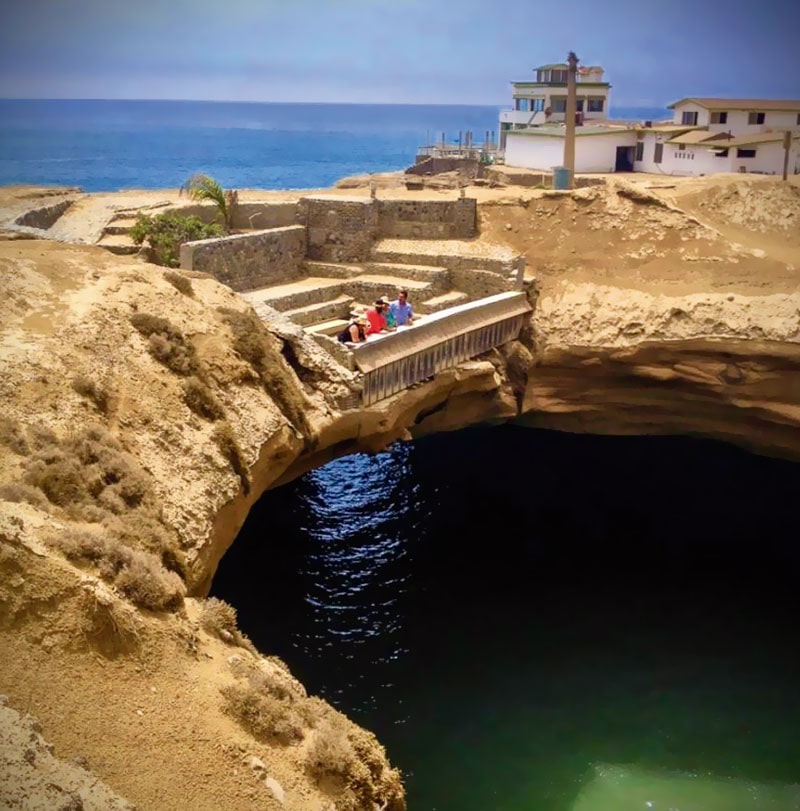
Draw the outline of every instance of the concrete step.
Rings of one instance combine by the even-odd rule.
[[[486,244],[471,240],[431,240],[428,245],[424,240],[412,240],[389,238],[377,241],[370,253],[374,261],[418,265],[431,265],[451,269],[476,268],[490,271],[503,275],[508,274],[520,260],[520,256],[505,246]]]
[[[459,290],[452,290],[446,293],[421,301],[414,310],[420,313],[432,313],[461,304],[469,302],[469,295]]]
[[[322,334],[330,336],[335,336],[345,328],[350,323],[350,319],[332,319],[305,327],[305,332],[312,334]]]
[[[354,301],[353,296],[342,294],[331,300],[318,302],[284,311],[285,315],[301,326],[309,326],[322,321],[327,321],[332,319],[348,317]]]
[[[377,262],[370,261],[366,263],[366,272],[373,275],[396,276],[419,281],[427,281],[432,284],[431,293],[444,293],[451,287],[449,272],[446,268],[429,265],[423,265]],[[387,294],[394,298],[396,291],[391,291]]]
[[[409,279],[414,279],[422,281],[433,281],[447,277],[448,272],[445,267],[432,265],[393,263],[373,261],[367,261],[363,272],[396,276],[402,276]]]
[[[304,260],[303,265],[307,273],[311,276],[319,277],[342,278],[351,278],[365,272],[363,265],[331,262],[308,260]]]
[[[139,218],[120,218],[122,219],[113,220],[104,227],[103,232],[105,234],[113,235],[128,234],[133,227],[137,222]]]
[[[428,298],[440,292],[433,282],[383,274],[363,274],[345,282],[343,290],[360,301],[367,301],[371,307],[372,302],[380,296],[386,296],[391,300],[395,300],[398,289],[407,289],[411,303],[424,298]]]
[[[344,280],[318,277],[310,277],[296,281],[241,293],[241,295],[253,305],[264,303],[280,311],[284,312],[288,310],[301,308],[311,304],[330,301],[342,294]]]
[[[101,237],[96,244],[115,254],[122,255],[132,255],[136,254],[140,251],[141,247],[133,242],[129,236],[122,234],[115,234],[113,235],[106,235]]]

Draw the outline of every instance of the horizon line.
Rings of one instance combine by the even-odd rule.
[[[421,102],[380,102],[358,101],[283,101],[240,99],[200,99],[192,98],[188,99],[172,98],[111,98],[89,97],[8,97],[0,96],[0,102],[11,101],[35,101],[62,102],[77,101],[100,102],[146,102],[223,104],[267,104],[286,105],[369,106],[392,107],[410,106],[453,107],[510,107],[510,103],[483,103]],[[609,107],[650,108],[668,109],[667,104],[661,105],[656,103],[640,104],[610,104]]]

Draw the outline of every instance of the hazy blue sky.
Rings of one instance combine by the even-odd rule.
[[[534,65],[562,60],[572,48],[584,63],[605,66],[615,106],[662,105],[686,95],[800,98],[800,0],[438,0],[169,0],[19,0],[4,7],[0,30],[0,97],[85,98],[160,98],[301,101],[509,104],[509,81],[531,78]]]

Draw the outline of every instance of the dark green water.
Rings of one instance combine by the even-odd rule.
[[[716,443],[688,439],[584,437],[507,427],[469,430],[396,447],[388,454],[344,458],[262,498],[220,567],[212,592],[237,606],[242,626],[261,649],[281,655],[310,690],[325,697],[377,734],[406,775],[410,811],[752,811],[800,810],[800,658],[798,654],[800,539],[800,466],[753,456]]]

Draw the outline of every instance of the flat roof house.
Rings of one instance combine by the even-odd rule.
[[[639,125],[616,123],[607,119],[610,84],[602,81],[603,68],[580,68],[576,83],[577,107],[575,135],[575,173],[602,173],[620,171],[639,171],[672,175],[703,175],[724,172],[747,172],[781,174],[786,156],[785,137],[789,139],[788,172],[800,174],[800,100],[733,99],[686,97],[668,106],[673,112],[672,122],[644,122]],[[567,64],[560,63],[536,68],[537,82],[512,82],[514,109],[500,112],[500,144],[507,165],[546,171],[562,164],[564,153]]]
[[[800,174],[800,100],[748,99],[733,99],[688,97],[668,105],[674,111],[672,128],[669,132],[656,128],[638,130],[634,168],[638,171],[697,176],[725,172],[750,172],[781,175],[786,154],[784,140],[789,132],[789,152],[788,173]]]

